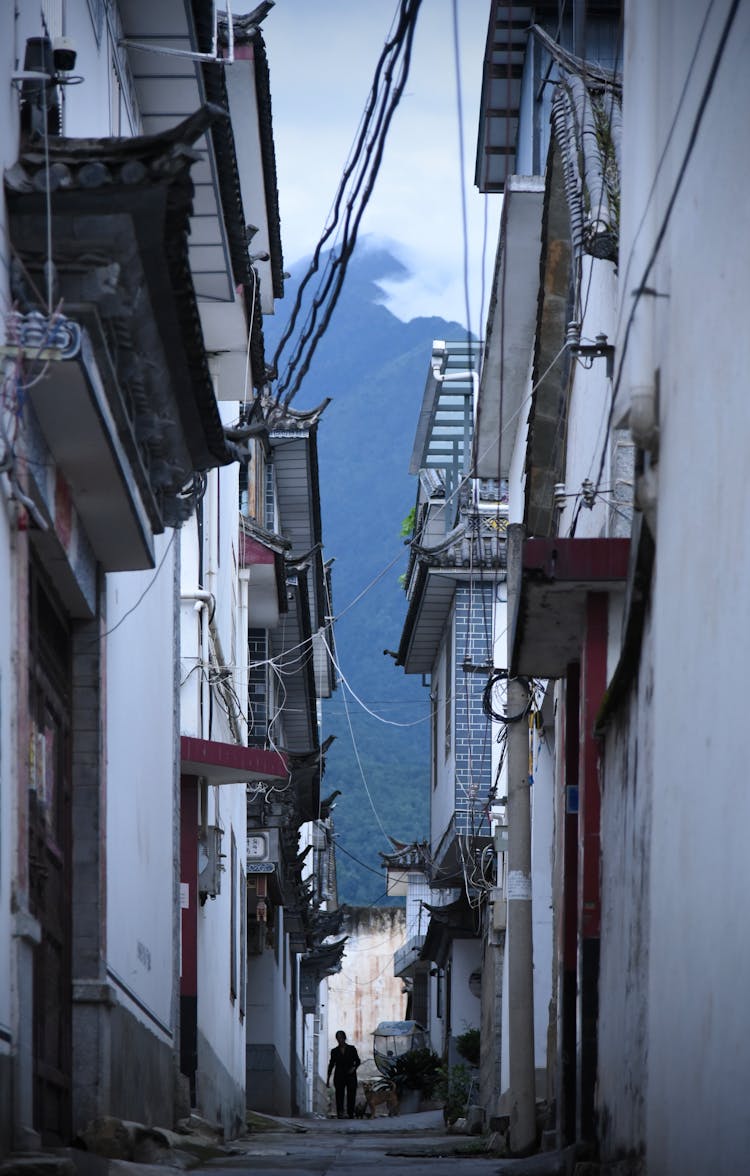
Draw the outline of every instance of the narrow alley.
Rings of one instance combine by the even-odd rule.
[[[300,1119],[278,1120],[274,1130],[259,1132],[233,1142],[226,1150],[230,1154],[207,1161],[192,1171],[210,1176],[240,1176],[245,1173],[261,1176],[282,1172],[292,1176],[344,1176],[350,1173],[360,1176],[424,1176],[450,1172],[454,1176],[501,1176],[505,1173],[521,1176],[557,1176],[567,1171],[563,1153],[537,1155],[524,1160],[502,1160],[492,1149],[492,1141],[485,1138],[447,1134],[441,1111],[432,1111],[389,1118],[385,1117],[342,1123],[335,1119]],[[145,1172],[141,1165],[135,1176],[164,1176],[164,1167]]]
[[[239,1176],[281,1172],[325,1176],[741,1176],[749,1171],[750,796],[742,747],[750,656],[750,561],[749,230],[741,211],[750,181],[750,0],[0,0],[0,1176]]]

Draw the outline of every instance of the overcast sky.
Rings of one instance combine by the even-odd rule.
[[[320,237],[363,112],[378,59],[398,6],[397,0],[278,0],[262,25],[269,60],[284,258],[287,266],[311,253]],[[388,286],[388,306],[403,319],[436,314],[465,324],[460,166],[452,0],[423,0],[417,24],[409,81],[392,122],[381,170],[359,233],[385,239],[414,275],[406,282]],[[464,172],[468,210],[471,328],[478,333],[482,257],[490,267],[494,261],[500,198],[480,196],[473,183],[482,64],[490,0],[458,0],[464,135]],[[489,226],[483,255],[485,207]]]

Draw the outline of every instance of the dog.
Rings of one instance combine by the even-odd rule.
[[[377,1107],[385,1104],[389,1116],[398,1115],[399,1099],[395,1084],[384,1079],[379,1082],[368,1082],[361,1084],[365,1098],[365,1116],[371,1118],[375,1116]]]

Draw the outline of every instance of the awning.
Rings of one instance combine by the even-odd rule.
[[[208,740],[187,736],[181,736],[181,774],[206,777],[212,784],[223,784],[262,781],[288,780],[289,776],[286,759],[281,753],[242,745]]]
[[[514,674],[544,678],[557,678],[565,675],[569,663],[578,659],[584,634],[586,597],[592,592],[624,591],[629,559],[630,539],[590,539],[530,538],[523,543],[522,568],[515,615],[509,620],[512,657],[511,669]]]
[[[510,176],[506,183],[492,297],[487,322],[484,360],[480,384],[473,445],[474,472],[478,478],[503,478],[508,477],[515,433],[525,425],[526,414],[522,413],[523,399],[528,393],[529,372],[537,314],[544,181],[542,177]]]

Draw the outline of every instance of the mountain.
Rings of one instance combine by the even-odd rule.
[[[376,714],[407,727],[390,725],[370,716],[341,685],[323,709],[323,735],[337,735],[328,755],[322,795],[340,789],[334,815],[338,843],[337,866],[341,901],[360,906],[383,900],[384,882],[378,851],[391,849],[384,832],[402,841],[427,837],[429,817],[429,692],[418,678],[407,677],[383,651],[397,648],[407,604],[398,580],[406,565],[407,550],[399,531],[416,498],[416,484],[408,469],[434,339],[463,338],[466,328],[439,318],[416,318],[404,323],[385,307],[379,282],[407,272],[390,252],[367,241],[357,247],[350,262],[342,294],[293,406],[304,410],[332,397],[317,430],[325,558],[333,558],[333,613],[342,615],[335,628],[339,668],[354,692]],[[275,316],[264,319],[267,358],[274,353],[308,264],[303,261],[293,268]],[[278,367],[283,376],[290,349],[286,347]],[[398,562],[367,588],[397,556]],[[346,612],[348,606],[366,588],[364,597]]]

